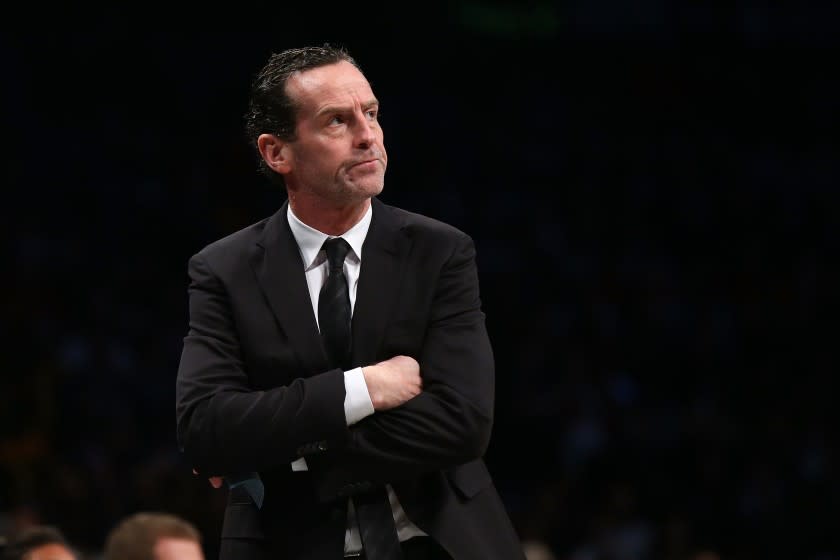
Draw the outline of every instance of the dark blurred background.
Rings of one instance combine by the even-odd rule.
[[[264,15],[272,24],[251,33],[105,31],[1,34],[3,144],[2,223],[0,430],[0,535],[32,523],[53,523],[93,558],[116,520],[140,509],[169,510],[194,521],[205,534],[208,558],[214,558],[225,495],[194,475],[177,451],[174,433],[174,381],[186,324],[186,260],[207,243],[273,213],[285,196],[261,177],[240,127],[251,77],[274,50],[326,41],[346,46],[366,71],[380,101],[390,164],[382,200],[450,222],[471,234],[477,243],[483,300],[497,361],[497,415],[487,462],[532,559],[540,546],[558,560],[694,559],[839,558],[838,415],[829,386],[839,367],[835,349],[838,230],[838,7],[776,4],[593,0],[512,3],[461,0],[441,6],[296,20],[282,13]]]

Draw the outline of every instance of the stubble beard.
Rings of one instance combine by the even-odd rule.
[[[357,181],[353,181],[346,172],[342,173],[340,177],[337,177],[336,186],[334,190],[335,201],[340,203],[349,204],[360,202],[374,197],[380,194],[384,188],[385,171],[384,168],[381,172],[361,177]]]

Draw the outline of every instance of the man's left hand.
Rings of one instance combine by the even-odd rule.
[[[212,487],[217,489],[222,487],[223,483],[223,477],[213,476],[208,479]],[[193,474],[198,475],[199,473],[193,468]]]

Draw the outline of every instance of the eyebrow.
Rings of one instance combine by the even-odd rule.
[[[318,111],[315,116],[317,118],[326,114],[339,113],[346,113],[352,111],[352,107],[348,106],[327,105]],[[379,104],[378,100],[374,98],[374,99],[368,101],[362,105],[362,110],[366,111],[372,108],[378,108]]]

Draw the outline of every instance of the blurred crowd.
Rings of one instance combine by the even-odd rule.
[[[457,60],[445,60],[435,46],[396,55],[348,42],[380,96],[390,164],[382,200],[450,222],[475,237],[483,301],[497,362],[497,411],[487,463],[527,548],[529,560],[688,560],[788,558],[839,559],[838,415],[829,386],[840,365],[832,344],[838,240],[838,160],[829,122],[836,117],[837,78],[809,71],[800,56],[815,64],[831,60],[827,50],[766,46],[746,50],[626,41],[621,47],[482,36],[461,46]],[[110,529],[135,511],[162,511],[189,521],[203,536],[204,553],[213,559],[226,496],[193,474],[177,450],[174,432],[174,380],[186,324],[186,261],[202,245],[273,213],[282,195],[261,181],[239,128],[249,76],[270,46],[229,40],[214,44],[171,37],[145,38],[141,45],[103,35],[101,42],[5,43],[2,57],[11,91],[5,92],[14,139],[4,182],[17,191],[2,209],[2,249],[12,259],[0,286],[3,371],[0,381],[0,536],[46,525],[57,527],[80,557],[99,558]],[[43,76],[49,49],[61,47],[65,61]],[[122,67],[107,64],[118,52]],[[418,84],[418,67],[429,77]]]
[[[58,527],[36,523],[15,528],[0,540],[0,556],[5,560],[205,560],[202,548],[202,536],[197,528],[188,521],[170,513],[153,511],[141,511],[121,519],[108,533],[102,546],[92,551],[79,550]]]

